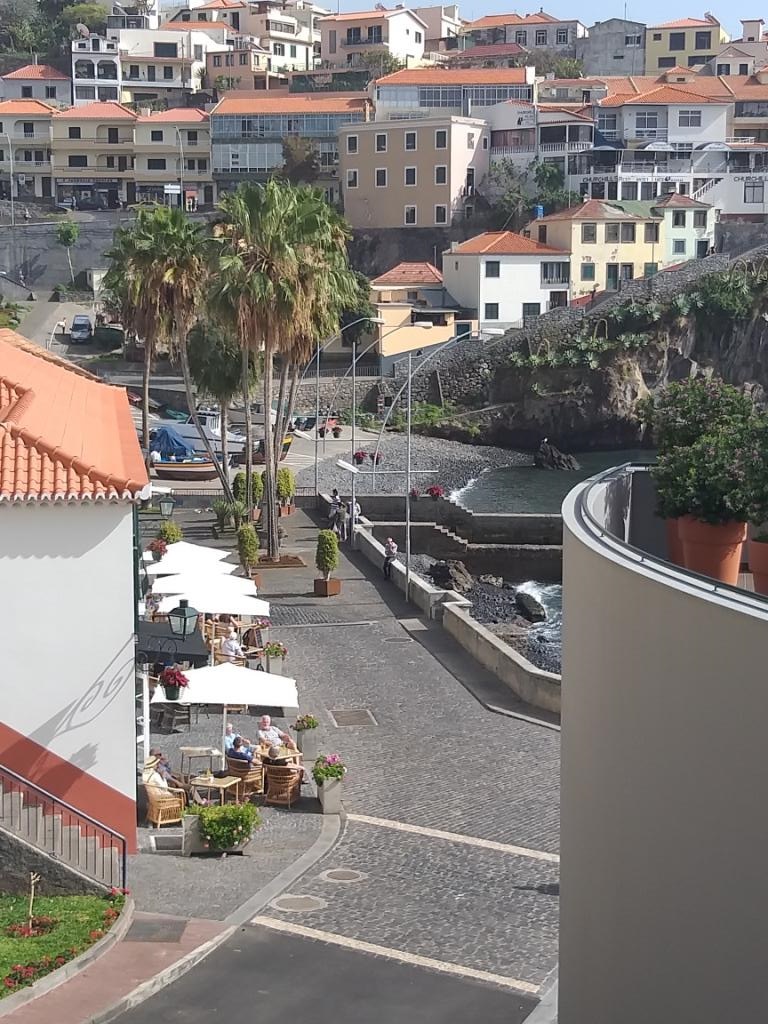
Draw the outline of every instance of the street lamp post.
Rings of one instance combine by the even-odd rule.
[[[15,227],[14,183],[14,164],[13,147],[10,135],[6,131],[0,135],[8,141],[9,151],[10,177],[10,202],[11,228]]]
[[[185,211],[186,207],[184,192],[184,154],[180,129],[175,125],[175,130],[178,142],[180,157],[180,170],[179,174],[180,186],[180,197],[179,204],[182,210]]]

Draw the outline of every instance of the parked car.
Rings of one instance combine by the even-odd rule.
[[[90,341],[93,335],[93,329],[90,319],[87,315],[79,314],[73,317],[70,332],[70,339],[73,344],[78,343],[86,343]]]

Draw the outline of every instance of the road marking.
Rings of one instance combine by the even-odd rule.
[[[295,923],[257,915],[250,923],[277,931],[312,939],[360,952],[368,953],[385,958],[451,975],[490,983],[528,995],[536,995],[541,987],[531,983],[497,974],[398,950],[320,930],[306,927]]]
[[[387,819],[382,819],[365,815],[347,814],[347,820],[404,832],[497,851],[555,864],[559,864],[559,855],[544,851],[536,850],[441,830],[414,825]]]

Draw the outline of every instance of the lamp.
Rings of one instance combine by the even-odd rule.
[[[186,638],[190,636],[196,631],[199,617],[199,612],[193,608],[189,607],[188,599],[181,598],[178,606],[168,613],[168,619],[171,631],[174,635]]]
[[[160,512],[163,518],[168,519],[172,517],[173,512],[175,505],[175,499],[171,496],[167,496],[160,499],[159,504]]]

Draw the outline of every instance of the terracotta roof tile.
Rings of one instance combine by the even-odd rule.
[[[488,85],[526,84],[526,68],[465,68],[445,69],[429,67],[420,68],[404,69],[378,79],[377,86],[420,85],[454,85],[471,84]]]
[[[136,500],[149,484],[125,391],[97,380],[90,374],[49,353],[10,330],[0,328],[0,501]]]
[[[558,24],[562,20],[550,15],[542,10],[538,13],[522,16],[516,13],[492,15],[487,15],[469,23],[468,27],[469,31],[490,27],[497,27],[507,25]]]
[[[40,100],[25,99],[23,100],[8,100],[0,102],[0,115],[50,116],[57,109]]]
[[[196,11],[215,10],[241,9],[247,6],[242,0],[209,0],[211,1],[195,9]]]
[[[1,76],[4,79],[44,80],[49,81],[56,80],[69,81],[69,77],[57,69],[47,64],[28,64],[16,69],[13,71]]]
[[[191,30],[199,30],[222,29],[228,34],[234,33],[232,29],[226,22],[220,21],[183,21],[177,20],[175,21],[167,21],[160,26],[160,30],[178,30],[182,31]]]
[[[310,113],[314,112],[331,113],[363,112],[368,101],[367,94],[358,93],[288,94],[272,97],[264,90],[245,94],[225,96],[211,112],[212,116],[228,114],[297,113]]]
[[[718,27],[720,23],[715,19],[711,20],[692,18],[684,18],[656,25],[648,26],[649,29],[674,29]]]
[[[466,241],[449,251],[449,255],[458,254],[536,255],[563,254],[569,251],[552,247],[511,231],[486,232]]]
[[[565,220],[576,221],[603,221],[607,220],[616,221],[638,221],[658,218],[642,218],[624,211],[619,207],[603,201],[592,199],[581,204],[546,216],[533,222],[534,224]]]
[[[92,103],[72,107],[56,112],[53,116],[57,118],[77,120],[91,119],[108,120],[136,120],[138,115],[117,101],[97,101]]]
[[[317,19],[320,22],[357,21],[369,21],[383,19],[388,19],[407,10],[416,20],[423,23],[414,10],[402,7],[394,9],[376,9],[371,11],[353,12],[345,12],[337,14],[333,14]]]
[[[697,209],[698,210],[711,208],[710,204],[700,202],[684,195],[675,192],[669,194],[658,200],[649,201],[652,207]]]
[[[443,277],[440,271],[429,262],[400,262],[378,277],[370,282],[373,287],[420,285],[440,285],[443,281]]]
[[[465,50],[456,52],[448,55],[448,64],[464,59],[486,59],[498,57],[513,56],[517,56],[525,52],[524,48],[516,43],[507,43],[503,44],[476,45]]]
[[[600,107],[614,107],[628,105],[680,105],[684,104],[725,103],[730,101],[724,97],[708,96],[696,91],[697,83],[687,83],[685,88],[672,85],[662,85],[636,95],[617,94],[599,101]]]

